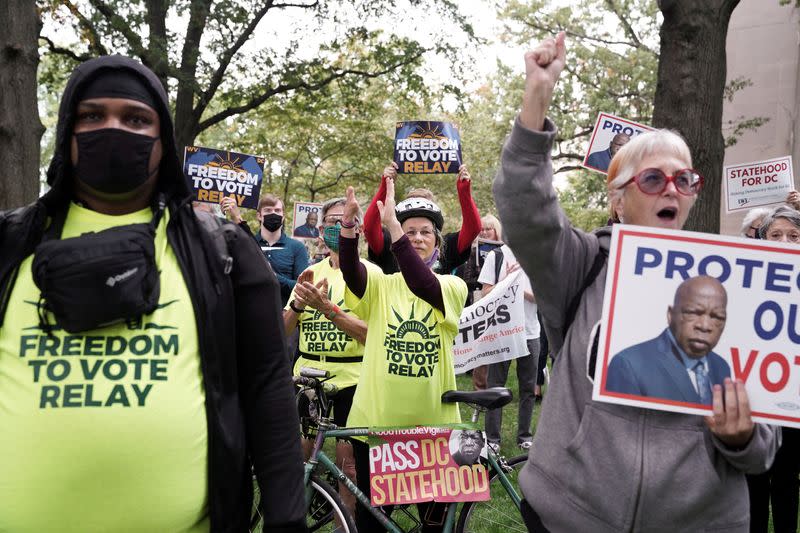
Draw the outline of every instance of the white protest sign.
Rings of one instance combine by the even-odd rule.
[[[757,207],[785,202],[788,193],[794,189],[794,181],[791,155],[773,159],[729,166],[725,166],[723,184],[726,201],[726,209],[728,213],[747,210]]]
[[[708,391],[728,377],[745,382],[754,420],[772,424],[800,427],[800,321],[797,308],[800,301],[800,246],[706,234],[664,230],[617,224],[613,229],[593,393],[594,400],[661,410],[707,415],[711,413],[710,402],[703,399],[702,388]],[[704,368],[696,368],[699,360]]]
[[[309,202],[295,202],[294,206],[293,229],[292,237],[303,239],[315,239],[320,236],[319,231],[319,227],[322,223],[321,216],[322,204]]]
[[[588,169],[607,174],[607,169],[614,154],[625,144],[639,134],[652,130],[652,127],[606,113],[598,113],[598,115],[582,166]]]
[[[478,366],[499,362],[527,355],[528,351],[525,335],[525,319],[522,270],[517,270],[498,283],[488,295],[472,305],[464,309],[459,320],[459,332],[454,341],[453,354],[455,373],[460,374]]]

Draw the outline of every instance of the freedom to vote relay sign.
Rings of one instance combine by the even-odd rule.
[[[785,202],[788,193],[794,189],[794,180],[791,155],[778,158],[742,164],[728,166],[724,168],[724,187],[726,202],[726,209],[728,213],[747,210],[758,207]]]
[[[754,421],[800,428],[800,246],[758,240],[615,224],[612,235],[602,321],[600,329],[593,394],[594,400],[662,410],[707,415],[711,414],[711,391],[727,377],[740,380],[745,384]]]
[[[184,173],[194,193],[194,200],[209,203],[219,203],[225,197],[234,197],[238,206],[253,209],[257,208],[263,176],[264,158],[252,155],[195,146],[186,146],[184,156]]]
[[[485,433],[469,423],[434,427],[370,428],[369,443],[371,503],[375,506],[415,503],[430,501],[443,502],[486,501],[490,499],[488,473],[485,464],[480,462],[480,457],[487,458]]]
[[[394,154],[394,161],[398,166],[398,173],[405,174],[457,174],[462,162],[461,143],[459,131],[454,124],[445,122],[423,121],[397,122],[396,127]]]

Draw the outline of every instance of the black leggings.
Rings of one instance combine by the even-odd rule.
[[[751,508],[751,533],[766,533],[768,529],[770,499],[772,504],[773,525],[775,533],[797,532],[799,477],[800,471],[800,429],[783,427],[783,442],[777,453],[772,467],[765,473],[757,475],[748,475],[747,479]]]
[[[444,503],[427,502],[417,504],[418,513],[423,524],[422,533],[437,533],[442,531],[448,504]],[[369,464],[369,446],[361,441],[353,440],[353,446],[356,468],[357,486],[370,499]],[[361,505],[356,505],[356,526],[359,533],[378,533],[386,530],[375,517]],[[388,516],[393,511],[393,506],[382,506]]]

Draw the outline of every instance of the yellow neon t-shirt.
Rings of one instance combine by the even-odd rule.
[[[304,312],[298,316],[299,348],[301,354],[294,366],[294,374],[299,375],[301,367],[311,367],[329,371],[333,377],[330,382],[340,388],[355,386],[359,381],[361,362],[337,362],[336,357],[355,357],[364,355],[364,346],[342,331],[337,326],[318,311],[307,307]],[[324,279],[328,281],[328,299],[341,308],[343,313],[353,313],[345,304],[344,299],[346,286],[340,269],[334,269],[327,258],[307,268],[314,273],[314,285]],[[366,261],[362,261],[366,268],[379,271],[378,267]],[[302,354],[308,354],[326,359],[317,361],[306,358]],[[288,301],[291,302],[295,296],[294,289]],[[285,309],[289,309],[288,302]]]
[[[348,427],[374,426],[429,425],[460,422],[460,415],[456,404],[443,404],[440,397],[443,392],[456,389],[452,355],[453,340],[458,331],[458,320],[466,298],[467,288],[463,280],[451,275],[437,275],[441,287],[445,309],[444,314],[413,294],[408,288],[401,273],[387,275],[369,269],[366,292],[360,300],[350,290],[346,291],[345,303],[367,322],[368,331],[361,374],[348,420]]]
[[[40,294],[31,277],[32,255],[22,262],[0,334],[0,491],[0,531],[85,531],[208,531],[207,424],[194,311],[178,262],[165,236],[169,214],[165,212],[157,232],[155,244],[160,277],[159,308],[135,323],[120,324],[72,335],[57,329],[50,338],[39,327],[36,305]],[[61,236],[65,238],[118,225],[147,222],[153,217],[149,209],[122,216],[107,216],[72,204]]]

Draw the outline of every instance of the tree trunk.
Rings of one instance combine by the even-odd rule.
[[[44,130],[39,118],[37,103],[38,38],[41,27],[41,23],[35,2],[28,0],[5,0],[0,3],[0,20],[10,22],[4,25],[4,37],[0,36],[0,170],[0,210],[21,206],[30,203],[38,197],[39,187],[40,140]]]
[[[704,188],[688,218],[684,229],[714,233],[719,233],[721,180],[724,154],[724,139],[722,133],[723,94],[726,81],[726,38],[730,16],[740,0],[662,0],[658,3],[665,18],[660,33],[661,46],[654,106],[653,122],[656,127],[673,129],[681,133],[687,142],[693,156],[693,165],[705,178]]]

